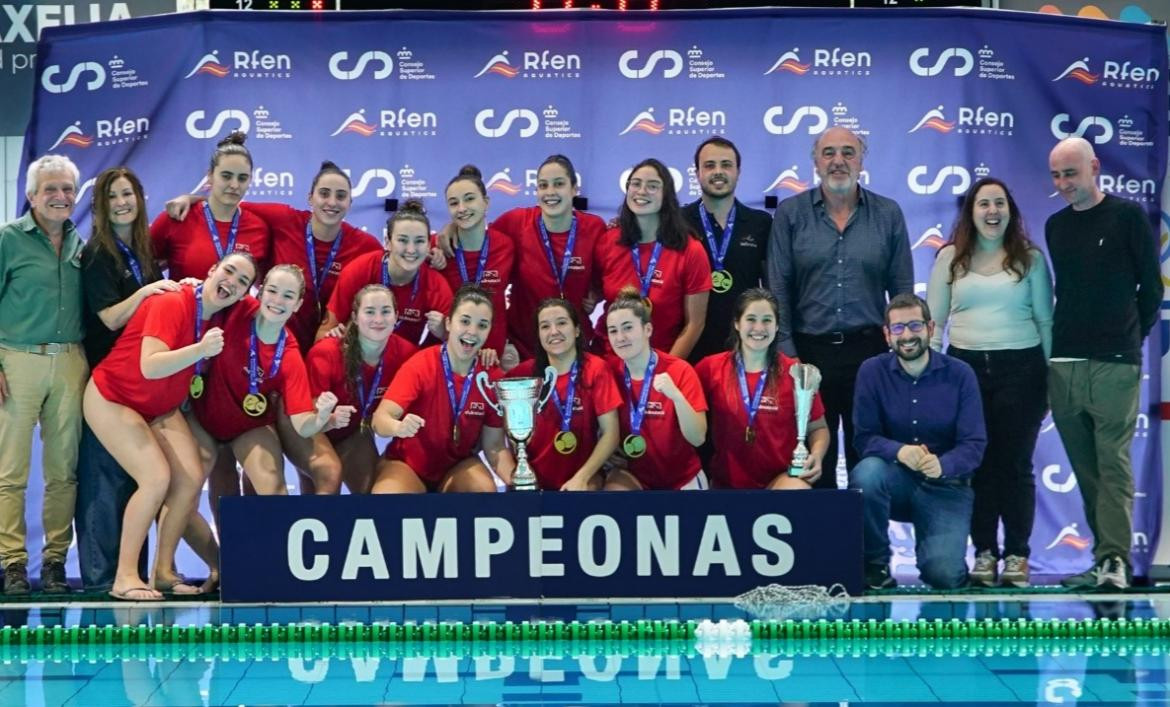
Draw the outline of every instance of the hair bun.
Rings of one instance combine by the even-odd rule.
[[[476,179],[482,180],[482,172],[478,167],[472,164],[466,164],[460,168],[458,175],[460,177],[472,177]]]
[[[222,147],[233,144],[238,145],[244,145],[247,137],[246,133],[237,130],[232,132],[218,142],[216,147]]]
[[[334,170],[341,171],[337,164],[330,160],[325,160],[320,163],[319,171]]]
[[[399,211],[408,212],[412,212],[424,215],[426,214],[426,210],[423,200],[416,198],[411,198],[406,200],[399,206]]]

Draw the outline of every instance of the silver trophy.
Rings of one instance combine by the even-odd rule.
[[[804,473],[806,461],[809,455],[805,440],[814,398],[821,382],[821,372],[812,364],[795,363],[790,367],[789,372],[794,381],[794,395],[796,423],[796,444],[789,469],[789,476],[797,477]]]
[[[536,490],[536,478],[527,458],[526,443],[531,436],[535,426],[535,417],[550,397],[556,383],[557,373],[555,367],[547,366],[544,372],[544,378],[508,378],[492,383],[486,371],[479,371],[475,380],[477,387],[487,403],[503,418],[506,434],[513,442],[517,450],[516,466],[513,476],[513,483],[516,490]],[[494,390],[498,403],[492,401],[485,388]],[[545,385],[548,389],[542,397],[541,390]]]

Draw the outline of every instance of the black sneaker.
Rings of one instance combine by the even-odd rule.
[[[11,562],[4,569],[3,592],[8,595],[23,595],[30,593],[30,586],[28,578],[26,564],[19,562]]]
[[[59,561],[45,561],[42,566],[40,575],[41,589],[43,593],[59,594],[71,592],[72,590],[66,579],[65,563]]]
[[[895,588],[897,584],[896,580],[891,576],[888,566],[882,565],[873,565],[867,567],[865,571],[865,580],[866,588],[872,590],[882,590]]]
[[[1060,583],[1064,587],[1076,589],[1087,589],[1096,587],[1098,582],[1098,573],[1100,569],[1100,564],[1095,564],[1083,572],[1063,578]]]

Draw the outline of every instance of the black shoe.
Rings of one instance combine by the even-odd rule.
[[[60,561],[45,561],[42,566],[40,578],[41,586],[41,592],[55,594],[68,593],[73,590],[68,583],[66,577],[65,564]]]
[[[866,567],[865,574],[865,580],[866,588],[872,590],[882,590],[896,588],[897,582],[891,575],[888,567],[884,565],[874,565]]]
[[[4,569],[3,590],[6,595],[23,595],[30,593],[30,586],[28,578],[26,564],[19,562],[11,562]]]

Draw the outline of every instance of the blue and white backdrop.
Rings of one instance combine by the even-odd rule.
[[[47,152],[67,153],[83,170],[78,223],[87,234],[91,178],[106,167],[127,163],[144,179],[152,217],[170,195],[205,189],[204,174],[216,140],[235,128],[247,131],[256,166],[249,199],[304,204],[311,178],[323,158],[350,169],[355,186],[352,222],[380,234],[385,198],[422,197],[434,213],[443,214],[441,189],[462,164],[473,161],[486,174],[494,213],[534,202],[535,167],[549,153],[562,152],[575,159],[590,209],[608,219],[620,204],[623,173],[638,159],[654,155],[669,164],[684,203],[700,195],[690,159],[696,143],[713,134],[733,139],[745,155],[738,197],[759,208],[768,194],[784,198],[817,184],[808,155],[815,136],[832,125],[849,126],[870,141],[862,183],[901,202],[909,224],[919,290],[955,216],[957,201],[974,180],[989,173],[1007,179],[1040,245],[1045,218],[1063,205],[1048,181],[1046,154],[1056,139],[1079,134],[1093,141],[1102,161],[1101,188],[1141,204],[1157,224],[1167,153],[1167,57],[1164,28],[1066,17],[987,11],[856,11],[755,10],[666,14],[580,12],[570,16],[473,13],[184,14],[45,30],[38,52],[38,78],[24,161]],[[1055,431],[1046,423],[1034,458],[1040,505],[1033,541],[1034,572],[1065,572],[1088,564],[1090,540],[1075,481]],[[1161,492],[1157,438],[1158,366],[1165,340],[1164,326],[1152,335],[1133,455],[1137,478],[1133,561],[1143,571],[1156,541]],[[913,539],[899,526],[894,566],[913,565]],[[39,477],[30,484],[30,538],[39,539]]]

